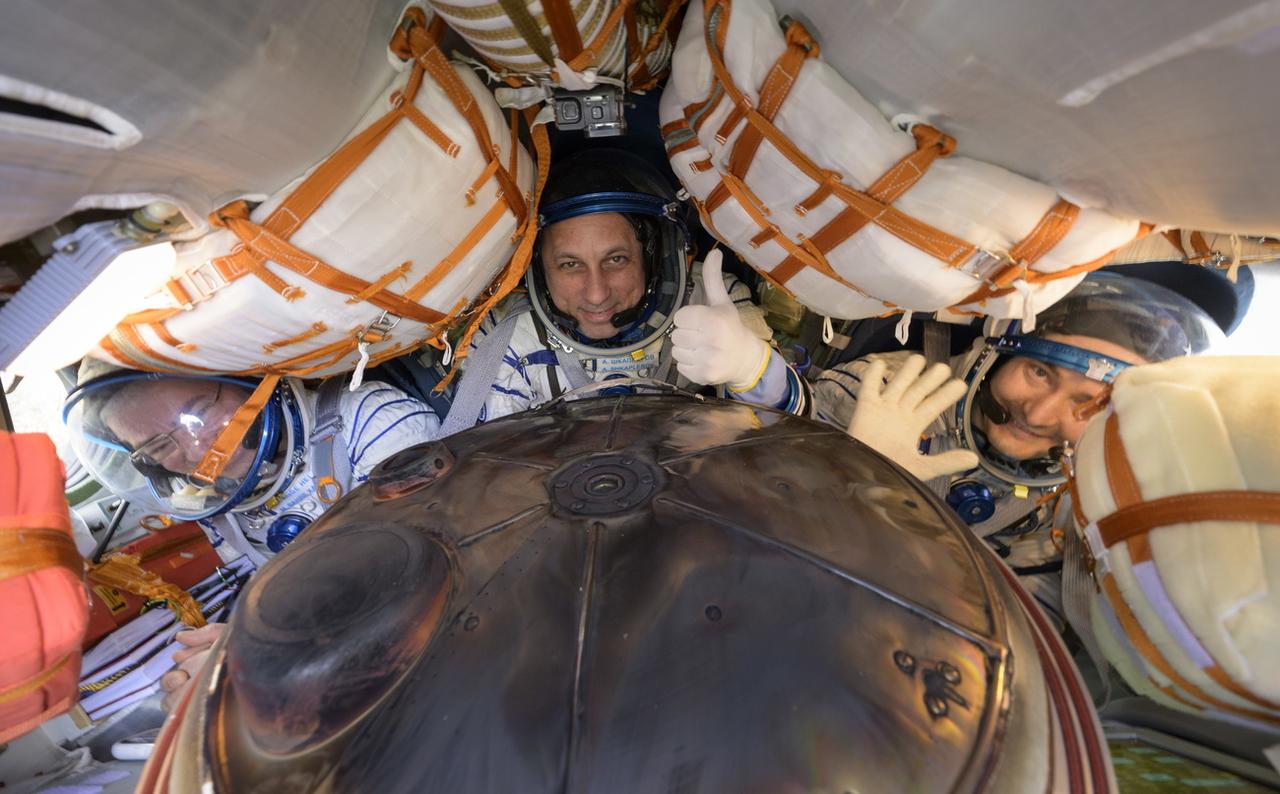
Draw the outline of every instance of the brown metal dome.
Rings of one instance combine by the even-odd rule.
[[[566,403],[497,421],[396,455],[271,563],[252,582],[198,694],[188,705],[167,755],[153,760],[177,791],[208,781],[216,791],[666,792],[1109,791],[1113,780],[1097,722],[1063,649],[1003,567],[924,489],[874,452],[827,426],[741,403],[630,396]]]

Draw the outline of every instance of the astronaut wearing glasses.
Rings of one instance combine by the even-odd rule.
[[[370,381],[351,392],[340,377],[313,390],[292,379],[281,380],[215,478],[208,482],[194,474],[215,440],[253,393],[258,383],[250,379],[219,375],[197,376],[132,371],[86,359],[80,370],[77,388],[67,397],[63,412],[77,455],[104,486],[126,498],[176,518],[200,522],[225,560],[245,554],[258,566],[292,540],[343,494],[364,480],[377,463],[401,449],[436,437],[440,422],[428,406],[387,384]]]

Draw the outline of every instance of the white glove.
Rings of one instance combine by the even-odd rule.
[[[683,306],[674,315],[675,330],[672,335],[672,351],[679,373],[692,382],[708,385],[727,384],[732,391],[742,392],[752,388],[760,381],[772,352],[767,343],[753,334],[741,321],[737,310],[729,296],[721,276],[722,252],[715,248],[707,255],[702,267],[702,282],[707,301],[705,306]]]
[[[920,438],[925,429],[965,394],[965,382],[951,377],[951,369],[944,363],[936,363],[921,375],[925,362],[924,356],[911,355],[887,384],[882,385],[885,368],[884,359],[873,360],[863,373],[855,409],[847,430],[848,434],[889,458],[922,481],[971,469],[978,465],[977,455],[969,450],[957,449],[934,455],[922,455],[919,450]]]

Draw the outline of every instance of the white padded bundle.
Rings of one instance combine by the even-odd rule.
[[[1264,263],[1280,258],[1280,243],[1264,238],[1245,237],[1236,235],[1174,229],[1160,234],[1151,234],[1137,240],[1118,251],[1111,263],[1115,265],[1152,262],[1180,261],[1214,267],[1229,267]]]
[[[413,302],[445,316],[472,302],[512,257],[518,226],[469,124],[434,79],[426,75],[413,103],[454,144],[452,149],[440,146],[409,120],[402,117],[378,145],[288,239],[297,248],[346,273],[372,283],[398,268],[403,270],[385,288],[401,296],[430,273],[444,276]],[[268,260],[266,268],[296,290],[286,297],[252,274],[222,285],[209,262],[232,253],[242,243],[230,230],[221,229],[192,242],[179,244],[174,280],[195,299],[190,307],[163,322],[170,338],[146,323],[117,327],[93,355],[146,369],[256,372],[283,365],[317,377],[353,369],[362,359],[355,341],[367,342],[365,352],[375,360],[411,348],[441,333],[441,328],[381,309]],[[502,165],[513,162],[511,134],[500,109],[481,81],[467,67],[452,67],[478,107]],[[377,98],[349,137],[354,137],[386,114],[411,76],[406,70]],[[250,220],[260,224],[306,179],[305,174],[252,210]],[[536,175],[527,152],[517,145],[514,174],[526,201]],[[149,307],[182,307],[182,300],[162,289],[152,296]]]
[[[1134,239],[1140,224],[1096,209],[1081,209],[1072,227],[1033,263],[1030,275],[996,297],[967,305],[963,302],[1008,262],[1000,258],[1028,236],[1060,199],[1055,189],[993,165],[958,155],[940,158],[891,205],[901,212],[974,247],[974,253],[952,266],[888,231],[889,222],[872,221],[824,254],[831,268],[847,285],[806,265],[784,284],[812,310],[836,318],[862,318],[895,310],[932,311],[952,306],[997,317],[1025,317],[1046,307],[1076,285],[1084,273],[1049,280],[1042,277],[1095,261]],[[778,131],[817,166],[836,175],[843,184],[861,193],[917,147],[912,135],[885,119],[854,87],[818,56],[805,59],[772,122]],[[723,180],[732,150],[748,124],[740,121],[722,141],[716,137],[736,109],[716,78],[709,52],[702,0],[690,3],[672,62],[672,75],[661,99],[661,120],[674,172],[701,204]],[[819,185],[766,137],[742,178],[771,222],[792,244],[802,247],[847,205],[832,194],[803,215],[796,206],[813,194]],[[713,25],[725,25],[723,60],[738,89],[757,107],[761,85],[789,44],[768,0],[712,0]],[[788,252],[775,238],[752,244],[763,229],[734,197],[709,212],[711,230],[761,273],[768,274],[787,258]],[[818,42],[838,48],[840,42]]]
[[[1091,422],[1080,441],[1076,463],[1078,504],[1089,524],[1079,527],[1095,561],[1094,577],[1100,588],[1091,605],[1091,625],[1103,653],[1133,689],[1171,707],[1280,732],[1280,510],[1267,522],[1243,519],[1242,506],[1280,492],[1280,357],[1186,358],[1126,370],[1115,382],[1110,411]],[[1144,505],[1162,498],[1227,491],[1220,519],[1167,524],[1121,539],[1103,521],[1118,509],[1108,465],[1107,421],[1114,421]]]
[[[589,48],[600,36],[621,0],[547,0],[529,8],[529,19],[518,22],[508,15],[503,3],[492,0],[451,0],[447,2],[428,1],[429,5],[464,39],[493,66],[513,73],[547,75],[552,71],[556,57],[570,63],[574,57],[566,57],[557,41],[545,11],[547,3],[558,3],[574,17],[582,46]],[[664,9],[680,0],[670,0],[665,4],[624,0],[635,7],[634,16],[635,31],[633,49],[628,51],[627,21],[619,19],[577,71],[593,68],[601,75],[620,79],[626,62],[632,80],[642,77],[638,55],[653,33],[659,30]],[[666,33],[643,60],[649,76],[657,77],[667,68],[673,47]],[[526,26],[530,33],[531,42],[522,31]]]

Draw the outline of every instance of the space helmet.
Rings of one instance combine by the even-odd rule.
[[[76,455],[102,485],[118,494],[146,494],[150,507],[184,520],[196,520],[235,510],[246,510],[261,505],[283,486],[299,457],[293,449],[304,441],[302,420],[289,384],[279,384],[214,482],[203,482],[192,475],[194,468],[258,385],[255,380],[221,375],[205,376],[134,371],[86,358],[80,369],[77,386],[65,399],[62,414]]]
[[[535,247],[534,257],[525,279],[533,310],[552,342],[568,350],[594,356],[627,354],[644,348],[669,331],[676,310],[686,301],[690,291],[687,258],[690,247],[686,209],[667,180],[648,162],[622,149],[592,148],[576,153],[558,162],[551,172],[541,197],[538,221],[539,232],[554,224],[581,216],[603,213],[620,213],[627,219],[643,250],[645,273],[645,292],[635,306],[615,314],[610,321],[618,331],[607,339],[592,339],[579,332],[577,321],[555,305],[549,293],[541,259],[542,240]]]
[[[1064,482],[1060,447],[1042,457],[1014,461],[990,446],[972,421],[979,411],[997,425],[1009,421],[1009,414],[991,393],[991,377],[1013,357],[1032,358],[1054,366],[1078,372],[1095,381],[1109,385],[1131,363],[1088,349],[1048,338],[1053,335],[1091,337],[1115,344],[1147,363],[1206,352],[1224,339],[1220,329],[1203,309],[1171,289],[1141,279],[1101,272],[1091,274],[1067,295],[1037,317],[1034,331],[1024,332],[1019,321],[1005,321],[988,326],[991,335],[985,337],[963,376],[969,388],[955,409],[960,444],[978,453],[981,468],[1003,481],[1033,487],[1048,487]]]

